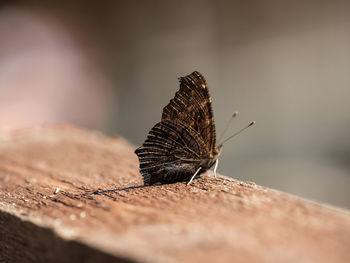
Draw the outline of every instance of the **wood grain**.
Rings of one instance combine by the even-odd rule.
[[[134,148],[123,139],[104,135],[67,126],[57,126],[0,134],[0,262],[283,262],[350,262],[350,214],[346,211],[319,204],[248,182],[243,182],[221,176],[216,181],[210,171],[188,186],[182,183],[134,188],[142,183]],[[126,188],[115,192],[107,191],[116,188]]]

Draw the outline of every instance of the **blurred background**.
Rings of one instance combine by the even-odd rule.
[[[221,132],[234,111],[240,111],[227,136],[255,119],[257,124],[226,144],[220,159],[218,171],[227,176],[260,184],[329,204],[350,208],[350,2],[313,0],[303,1],[213,1],[206,0],[164,1],[104,1],[100,3],[90,1],[2,1],[0,5],[0,130],[18,129],[59,122],[68,122],[84,127],[121,135],[137,146],[142,144],[148,132],[161,117],[162,109],[174,95],[178,88],[178,78],[197,70],[206,77],[212,96],[217,132]]]

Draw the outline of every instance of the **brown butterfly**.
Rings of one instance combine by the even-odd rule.
[[[190,182],[198,175],[208,170],[216,163],[214,171],[215,177],[218,160],[222,147],[222,143],[216,147],[216,134],[210,94],[205,79],[199,72],[196,71],[191,74],[180,78],[180,89],[176,92],[175,96],[165,108],[164,106],[161,122],[157,123],[150,131],[143,145],[135,150],[140,162],[140,169],[145,185],[150,185],[158,183],[171,183],[190,180]]]

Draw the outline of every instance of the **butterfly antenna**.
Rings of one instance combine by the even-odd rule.
[[[220,144],[219,146],[222,146],[224,143],[237,135],[248,128],[254,124],[255,124],[255,121],[252,121],[252,122],[237,132],[232,135],[226,139],[221,143]]]
[[[232,116],[228,122],[224,129],[221,133],[218,139],[218,141],[220,141],[230,126],[233,120],[238,114],[237,110],[236,112],[234,112]]]

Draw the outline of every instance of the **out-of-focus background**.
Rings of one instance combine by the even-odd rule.
[[[219,164],[219,173],[239,179],[246,180],[330,204],[350,208],[350,1],[227,1],[201,0],[163,1],[61,1],[2,1],[0,11],[0,130],[27,128],[45,123],[67,122],[123,136],[136,145],[142,144],[150,128],[160,120],[162,109],[174,95],[178,87],[177,78],[198,70],[206,77],[212,95],[217,131],[221,132],[234,111],[240,112],[227,136],[255,119],[257,124],[225,145]]]

